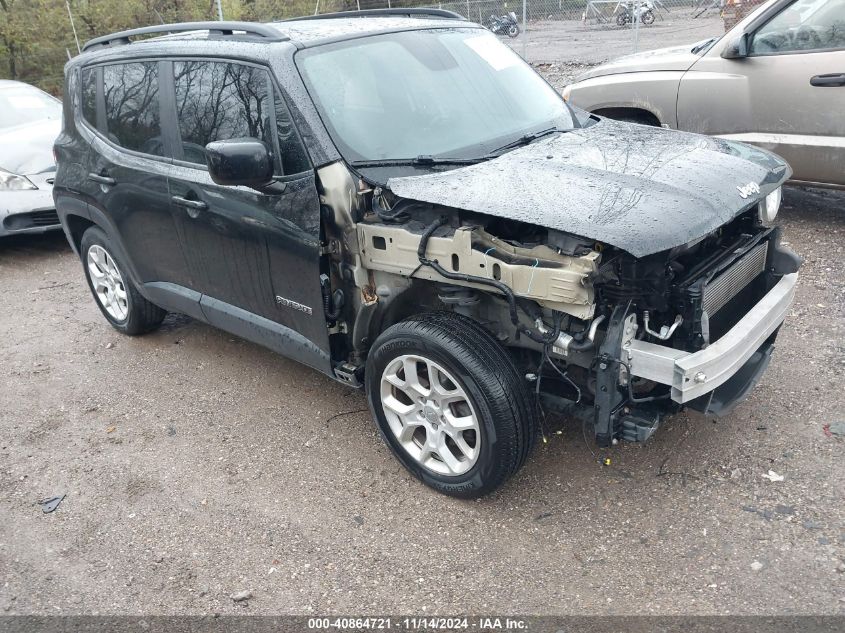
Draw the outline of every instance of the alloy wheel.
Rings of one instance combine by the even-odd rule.
[[[120,272],[113,258],[102,246],[95,244],[89,248],[87,255],[87,268],[95,294],[103,308],[109,315],[117,321],[124,321],[128,314],[128,305],[127,292]]]
[[[479,420],[469,397],[459,382],[442,366],[430,359],[415,354],[398,356],[388,364],[382,374],[380,386],[381,401],[389,427],[403,449],[421,465],[431,471],[444,476],[458,476],[470,470],[478,459],[482,441]]]

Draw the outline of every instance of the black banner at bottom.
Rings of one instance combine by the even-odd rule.
[[[458,616],[390,616],[368,615],[336,616],[235,616],[211,615],[197,616],[0,616],[0,633],[284,633],[331,632],[374,633],[382,631],[439,633],[497,633],[503,631],[541,633],[845,633],[845,616],[520,616],[488,615]]]

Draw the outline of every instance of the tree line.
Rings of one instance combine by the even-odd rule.
[[[0,79],[14,79],[36,85],[53,94],[60,95],[63,79],[63,67],[68,58],[78,53],[70,16],[72,15],[80,45],[95,37],[122,30],[161,23],[217,20],[217,0],[67,0],[0,0]],[[378,8],[387,6],[387,0],[318,0],[288,0],[220,0],[225,20],[268,21],[313,14],[317,8],[320,13],[361,8]],[[426,4],[417,0],[393,0],[392,7]]]

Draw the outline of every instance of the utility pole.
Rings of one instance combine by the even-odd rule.
[[[81,49],[77,33],[72,15],[71,9],[70,7],[69,0],[66,0],[66,6],[68,13],[75,41],[77,47],[78,53],[81,53]]]

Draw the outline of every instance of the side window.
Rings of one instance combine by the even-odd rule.
[[[295,174],[310,170],[310,165],[301,141],[297,133],[288,110],[280,95],[275,93],[275,116],[278,140],[281,157],[282,175]]]
[[[845,0],[798,0],[785,8],[755,33],[750,46],[750,55],[770,55],[784,53],[845,49]]]
[[[83,118],[91,127],[96,128],[97,124],[96,109],[96,79],[97,71],[93,68],[84,68],[81,73],[82,94],[81,107]]]
[[[205,164],[205,146],[213,141],[247,137],[259,139],[273,147],[270,134],[271,120],[271,104],[268,92],[268,79],[266,71],[250,66],[220,62],[190,61],[174,63],[174,71],[177,115],[184,159],[192,163]]]
[[[156,62],[139,62],[135,63],[108,65],[103,67],[103,78],[106,128],[105,133],[111,141],[125,148],[149,154],[161,156],[165,153],[161,134],[158,92],[158,66]]]

